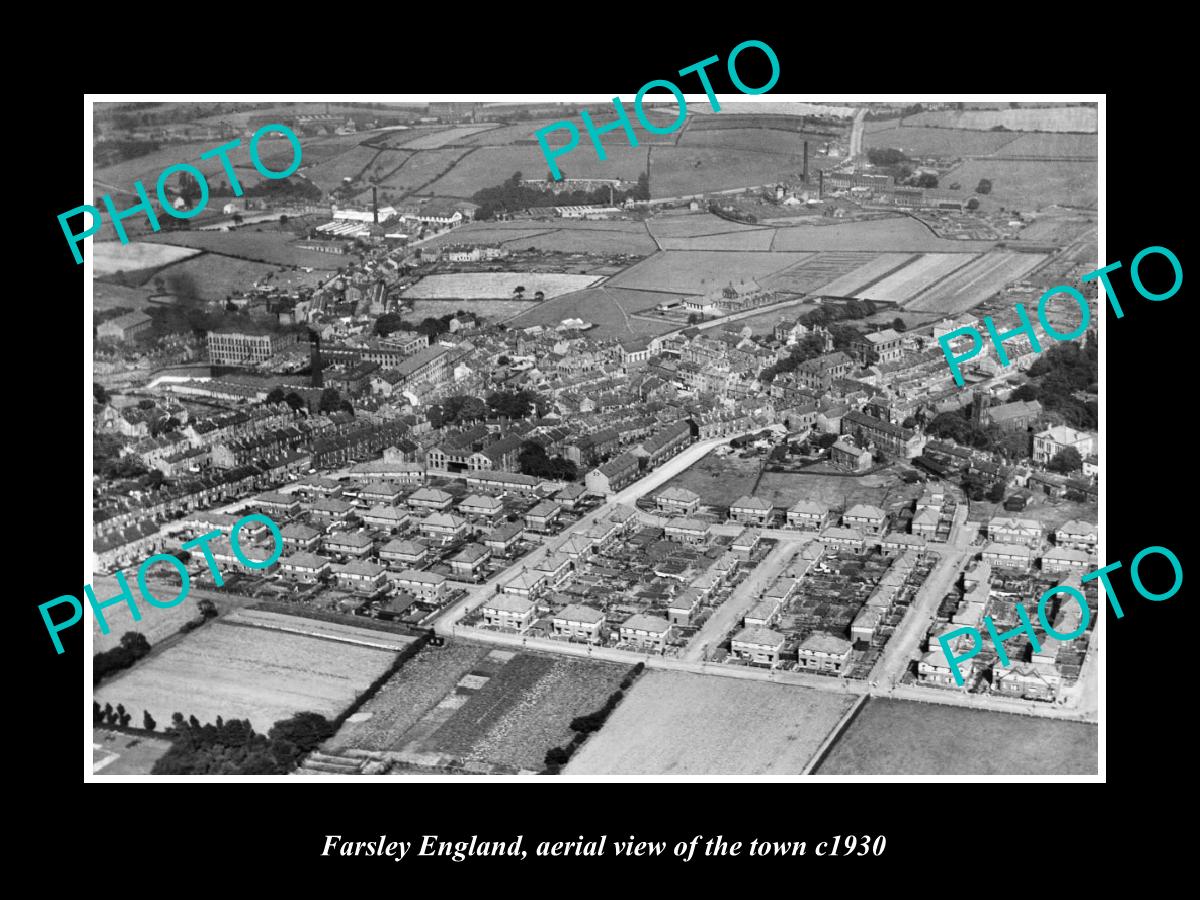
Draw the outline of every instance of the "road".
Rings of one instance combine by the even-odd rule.
[[[863,139],[865,116],[868,110],[864,107],[858,110],[854,117],[850,139],[850,143],[849,154],[851,159],[857,162],[859,157],[863,154]]]
[[[718,608],[690,642],[683,656],[684,661],[703,661],[709,647],[715,647],[752,606],[754,601],[776,576],[785,569],[795,555],[813,535],[802,536],[797,540],[794,534],[791,541],[779,543]]]

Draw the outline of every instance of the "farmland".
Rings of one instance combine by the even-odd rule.
[[[1032,253],[995,252],[984,255],[955,271],[936,285],[917,295],[905,305],[908,311],[928,311],[951,315],[971,309],[1002,289],[1007,283],[1019,279],[1043,261],[1044,255]]]
[[[861,299],[870,299],[902,303],[943,277],[965,265],[975,258],[974,254],[924,254],[872,286],[854,295]]]
[[[832,225],[822,224],[809,224],[780,228],[773,247],[776,252],[784,250],[827,250],[840,252],[862,250],[902,252],[961,252],[986,250],[992,246],[991,242],[950,240],[937,237],[920,222],[909,216],[891,216],[884,218]]]
[[[657,198],[680,196],[772,183],[784,178],[795,177],[802,167],[801,147],[798,142],[791,153],[748,153],[740,149],[720,147],[653,147],[650,157],[650,174],[651,196]]]
[[[133,622],[127,605],[123,603],[106,608],[103,614],[110,630],[107,635],[101,634],[98,620],[92,616],[93,654],[110,650],[119,645],[121,636],[129,630],[142,633],[153,646],[174,634],[185,624],[201,616],[197,600],[204,598],[212,600],[222,614],[249,601],[234,594],[204,589],[193,584],[188,600],[176,606],[162,609],[149,607],[139,601],[139,610],[142,614],[141,621]],[[121,591],[113,576],[99,575],[93,579],[93,589],[99,601],[118,595]],[[179,587],[161,584],[151,576],[148,583],[155,595],[170,599]],[[126,576],[132,582],[133,576]]]
[[[868,129],[864,136],[864,148],[893,148],[901,150],[911,156],[968,156],[993,154],[1018,140],[1019,136],[1012,133],[943,128],[899,127],[894,123],[889,123],[889,127],[873,130]]]
[[[582,746],[563,772],[568,775],[798,775],[852,702],[851,697],[796,686],[649,669],[598,733]]]
[[[489,272],[485,273],[464,273],[427,276],[404,293],[405,299],[512,299],[516,287],[523,286],[527,297],[532,299],[535,293],[540,291],[550,298],[587,287],[597,280],[594,276],[530,272]]]
[[[1067,132],[1096,132],[1098,119],[1096,104],[1083,106],[1057,107],[1029,107],[1014,109],[988,110],[944,111],[922,113],[905,118],[906,125],[981,130],[986,131],[1000,124],[1011,131]]]
[[[689,237],[663,237],[658,240],[664,250],[710,250],[733,251],[769,251],[776,232],[769,228],[741,228],[721,233]]]
[[[444,245],[470,242],[503,244],[510,241],[519,245],[520,240],[537,235],[552,232],[552,227],[538,223],[527,224],[523,223],[505,222],[489,223],[466,224],[428,240],[424,245],[433,248]]]
[[[201,251],[184,247],[165,246],[138,241],[123,245],[116,241],[105,241],[92,243],[92,253],[94,261],[94,272],[97,277],[121,271],[128,272],[158,268],[194,255]]]
[[[411,303],[411,314],[415,319],[434,318],[456,313],[460,310],[480,316],[492,322],[502,322],[519,315],[526,311],[538,308],[539,304],[528,301],[480,299],[419,299]]]
[[[378,183],[379,189],[398,193],[402,197],[424,189],[432,182],[438,179],[458,163],[461,159],[473,151],[457,148],[426,150],[408,156],[401,162],[398,158],[390,171],[386,171]],[[390,154],[397,157],[401,154]]]
[[[234,231],[184,231],[148,236],[146,240],[167,250],[178,248],[192,248],[196,251],[204,251],[278,265],[304,266],[321,269],[338,269],[337,258],[325,253],[301,249],[294,246],[296,235],[285,231],[254,231],[248,227]]]
[[[775,273],[762,280],[763,285],[770,289],[788,292],[809,293],[821,288],[843,275],[852,272],[872,260],[872,254],[861,251],[847,251],[845,252],[825,252],[818,254],[810,254],[799,262]]]
[[[1096,157],[1098,150],[1097,134],[1048,134],[1020,134],[1011,142],[1004,145],[1002,149],[994,154],[998,158],[1021,156],[1062,157]]]
[[[532,248],[542,251],[559,252],[580,252],[601,255],[625,254],[639,256],[647,256],[657,251],[657,245],[640,225],[638,231],[609,229],[561,228],[513,241],[508,245],[510,249],[521,250]]]
[[[746,226],[740,226],[706,212],[693,212],[683,213],[669,212],[649,218],[646,222],[646,226],[654,237],[660,239],[686,237],[722,233],[750,228]]]
[[[195,716],[202,722],[215,721],[216,717],[249,719],[256,730],[265,732],[274,722],[301,711],[313,711],[333,718],[390,665],[396,654],[388,651],[322,638],[215,621],[96,689],[97,702],[123,703],[129,709],[147,709],[158,722],[169,723],[173,711]]]
[[[438,196],[468,198],[480,189],[498,184],[519,171],[526,178],[544,178],[548,173],[548,166],[538,144],[534,143],[509,146],[487,146],[474,150],[451,170],[429,186],[425,192]],[[623,134],[607,137],[605,142],[606,160],[599,160],[584,135],[583,141],[577,150],[557,159],[563,177],[621,179],[636,183],[639,174],[645,170],[646,147],[633,148],[628,145]],[[465,153],[460,151],[440,151]]]
[[[1043,775],[1096,774],[1098,770],[1098,729],[1092,725],[940,705],[871,698],[835,743],[814,774],[823,775]]]
[[[503,766],[516,770],[540,770],[547,750],[569,742],[573,734],[569,727],[570,720],[599,708],[629,671],[627,666],[530,653],[488,649],[476,644],[456,642],[442,648],[425,648],[384,685],[380,692],[327,745],[339,751],[347,749],[390,751],[409,761],[455,760],[460,763]]]
[[[150,775],[155,762],[170,749],[171,741],[163,738],[136,736],[98,727],[93,729],[92,737],[93,747],[93,774],[108,776]],[[135,709],[130,711],[139,727],[142,722]],[[164,727],[170,723],[163,722],[160,726]]]
[[[448,145],[464,143],[464,139],[483,131],[487,131],[497,127],[491,124],[459,125],[439,130],[435,132],[418,134],[404,144],[405,148],[415,150],[437,149]]]
[[[1050,161],[970,160],[951,170],[944,178],[959,182],[966,188],[973,189],[980,179],[987,178],[993,182],[992,192],[985,197],[990,203],[1022,211],[1032,211],[1055,205],[1095,209],[1097,202],[1096,164],[1088,162]]]
[[[910,254],[898,253],[881,253],[874,256],[866,263],[834,280],[820,289],[820,293],[832,296],[847,297],[855,295],[873,281],[883,278],[895,270],[905,265],[913,258]]]
[[[699,129],[692,124],[679,140],[679,146],[690,149],[712,147],[741,150],[745,152],[782,154],[787,155],[803,154],[803,145],[806,135],[798,132],[764,128],[747,127],[727,129]],[[816,156],[814,149],[828,138],[815,136],[806,136],[812,143],[810,147],[810,172],[818,161],[825,163],[825,158]]]
[[[700,294],[723,286],[739,278],[760,279],[805,259],[805,254],[746,251],[734,256],[727,252],[668,250],[659,253],[627,270],[609,281],[612,286],[684,294]]]

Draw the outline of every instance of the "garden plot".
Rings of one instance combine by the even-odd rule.
[[[1006,284],[1018,280],[1044,260],[1045,254],[1010,252],[988,253],[963,267],[927,290],[918,294],[906,304],[907,311],[926,311],[952,315],[971,309],[1004,288]]]
[[[946,254],[924,254],[885,278],[855,295],[858,299],[868,299],[902,303],[936,282],[941,278],[976,259],[976,254]]]

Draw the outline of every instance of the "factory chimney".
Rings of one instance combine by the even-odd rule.
[[[803,141],[803,182],[805,186],[807,186],[808,180],[808,141]]]
[[[377,186],[372,185],[372,198],[373,220],[375,225],[379,225],[378,212],[378,207]]]
[[[823,177],[824,173],[823,169],[819,169],[818,172],[819,181],[818,194],[818,199],[823,199]]]
[[[323,381],[322,364],[320,350],[320,334],[310,331],[310,357],[311,379],[311,386],[315,388],[319,388],[323,387]]]

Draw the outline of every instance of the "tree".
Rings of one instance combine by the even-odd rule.
[[[204,619],[212,618],[218,615],[218,610],[215,603],[211,599],[205,598],[201,598],[198,602],[198,608],[201,615]]]
[[[156,729],[156,722],[149,712],[148,710],[144,710],[143,725],[144,730],[153,731]]]
[[[324,390],[321,395],[318,408],[321,413],[325,413],[337,411],[341,403],[341,396],[337,389],[330,387]]]
[[[697,324],[700,320],[696,313],[690,313],[687,318],[687,325],[693,325]]]
[[[922,188],[931,189],[938,187],[938,178],[935,174],[929,173],[922,173],[916,180],[916,186]]]
[[[975,189],[976,193],[983,194],[987,194],[991,192],[992,188],[992,181],[986,178],[982,178]]]
[[[995,481],[987,492],[986,497],[990,502],[999,503],[1004,499],[1005,489],[1003,481]]]
[[[978,198],[972,197],[967,201],[966,206],[967,210],[973,211],[979,208],[980,204]]]
[[[374,325],[374,332],[382,337],[397,331],[404,330],[406,326],[401,317],[395,313],[385,313],[377,318]]]
[[[240,213],[235,212],[232,216],[232,221],[235,225],[239,225],[243,223],[243,218]]]
[[[196,178],[187,172],[180,172],[179,183],[179,195],[183,198],[189,209],[193,208],[202,195],[201,187]]]
[[[1082,464],[1082,458],[1078,451],[1072,447],[1066,447],[1054,456],[1047,466],[1048,470],[1064,474],[1069,474],[1081,468]]]
[[[98,725],[102,723],[103,719],[103,712],[98,702],[93,699],[93,724]]]
[[[892,329],[900,333],[905,332],[907,327],[902,317],[896,317],[891,324]]]
[[[110,703],[106,703],[103,712],[104,719],[107,724],[114,724],[116,717],[116,713]]]
[[[137,654],[144,655],[150,651],[151,646],[145,635],[139,632],[127,631],[122,636],[120,640],[120,647]]]
[[[650,191],[649,176],[648,172],[643,171],[639,176],[636,188],[634,192],[634,199],[639,200],[650,200]]]
[[[498,357],[497,362],[497,366],[508,366],[511,362],[510,358],[506,355],[503,354]]]
[[[105,406],[110,400],[110,396],[104,387],[98,383],[93,383],[93,393],[95,401]]]
[[[829,433],[823,433],[815,438],[813,442],[822,450],[829,449],[838,439],[838,435]]]
[[[306,407],[306,401],[294,391],[288,393],[283,400],[295,411]]]
[[[118,721],[121,727],[128,727],[128,724],[131,719],[131,715],[127,712],[122,704],[118,704],[116,709]]]
[[[284,402],[285,398],[285,393],[282,387],[277,386],[269,392],[266,398],[266,402],[269,404],[275,404]]]
[[[149,410],[155,408],[155,402],[150,399],[142,399],[137,402],[137,407],[142,410]]]

